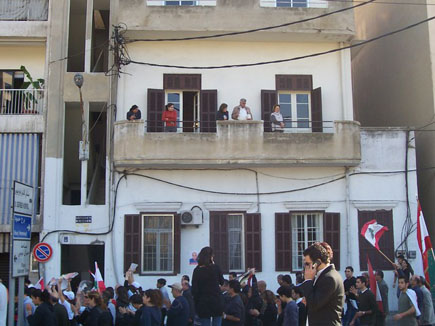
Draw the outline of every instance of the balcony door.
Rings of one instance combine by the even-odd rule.
[[[199,132],[199,119],[200,115],[199,100],[199,91],[166,91],[166,103],[173,103],[176,111],[177,111],[178,128],[178,132]]]

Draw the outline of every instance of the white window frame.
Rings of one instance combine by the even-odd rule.
[[[177,133],[182,133],[183,131],[183,92],[197,92],[197,101],[198,101],[197,105],[198,109],[196,113],[197,117],[194,117],[194,120],[200,121],[200,109],[201,111],[200,104],[200,92],[195,90],[189,91],[191,90],[165,90],[165,103],[169,103],[169,94],[178,94],[179,96],[179,100],[180,100],[178,109],[177,114]],[[200,128],[196,128],[195,132],[200,132]]]
[[[328,8],[328,1],[324,0],[307,0],[307,6],[305,7],[292,7],[294,6],[288,7],[278,7],[277,5],[277,1],[275,0],[260,0],[260,6],[263,7],[272,7],[281,9],[282,8],[292,9],[293,8]]]
[[[174,238],[175,232],[174,226],[175,222],[175,216],[172,214],[142,214],[141,217],[141,274],[157,274],[155,273],[162,274],[173,274],[175,270],[175,236]],[[172,236],[171,234],[172,239],[171,244],[172,242],[172,250],[171,254],[172,258],[172,269],[164,271],[160,270],[159,269],[160,264],[156,263],[157,270],[149,271],[150,270],[145,270],[144,266],[145,262],[144,256],[145,242],[145,219],[148,217],[171,217],[172,221]],[[159,249],[157,251],[159,254]],[[157,257],[161,255],[156,255]],[[160,257],[159,260],[160,262]]]
[[[311,104],[311,91],[278,91],[278,104],[281,105],[280,100],[280,95],[285,94],[291,94],[291,113],[292,119],[290,123],[284,119],[286,128],[284,130],[285,133],[295,133],[308,132],[312,132],[312,127]],[[308,128],[298,128],[298,122],[299,120],[297,116],[297,96],[298,94],[308,95]],[[289,124],[290,124],[291,128],[288,128]],[[301,121],[305,120],[304,117]]]
[[[156,6],[175,7],[183,7],[202,6],[216,6],[216,0],[196,0],[194,5],[166,5],[166,1],[160,0],[147,0],[147,6]],[[183,0],[179,0],[180,2]],[[178,0],[174,0],[176,1]]]
[[[323,219],[324,213],[315,211],[306,211],[304,212],[295,212],[291,213],[291,219],[292,231],[291,229],[292,237],[292,268],[294,271],[303,270],[303,250],[315,242],[323,242],[323,231],[324,233],[323,224]],[[307,225],[308,215],[315,215],[317,220],[318,225],[317,230],[318,239],[309,243],[308,238],[308,229]],[[302,215],[304,219],[304,242],[301,247],[303,249],[298,251],[298,243],[302,243],[298,239],[298,230],[296,221],[297,217]],[[302,262],[300,266],[298,263],[298,257],[302,256]]]
[[[229,213],[227,216],[227,220],[228,248],[228,267],[230,272],[244,272],[245,270],[245,226],[244,228],[245,220],[245,214],[243,213]],[[231,269],[230,262],[230,239],[229,235],[230,231],[229,226],[229,220],[230,216],[239,216],[241,220],[241,269]]]

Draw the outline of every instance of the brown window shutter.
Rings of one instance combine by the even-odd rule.
[[[383,234],[379,241],[380,250],[389,258],[394,262],[394,238],[393,219],[392,210],[362,211],[358,210],[358,224],[360,263],[360,270],[367,270],[367,255],[368,255],[374,269],[389,270],[393,270],[393,266],[379,253],[377,249],[370,244],[361,234],[361,230],[364,224],[371,220],[375,219],[380,224],[388,227],[388,231]]]
[[[175,275],[180,273],[180,269],[181,241],[181,218],[180,214],[174,214],[174,271]]]
[[[332,262],[335,266],[336,270],[340,270],[340,213],[328,213],[330,212],[324,214],[323,225],[323,232],[324,230],[323,237],[324,241],[328,243],[331,247],[333,251],[333,258]]]
[[[276,90],[300,91],[312,91],[312,75],[276,75]]]
[[[141,269],[141,218],[139,214],[135,215],[125,215],[124,222],[124,270],[128,269],[131,263],[135,263],[139,265],[139,272]]]
[[[273,106],[278,103],[277,98],[277,92],[274,90],[261,90],[261,115],[262,119],[264,122],[264,131],[266,132],[270,132],[271,130],[271,125],[270,121],[271,121],[270,117],[272,112]]]
[[[183,90],[201,90],[201,74],[163,74],[163,85],[164,89]]]
[[[312,132],[323,132],[323,125],[322,120],[323,122],[322,113],[322,100],[321,89],[320,87],[311,91],[311,112],[312,128]]]
[[[291,221],[291,213],[275,213],[275,249],[276,271],[292,271],[292,252]]]
[[[251,268],[255,267],[257,271],[261,272],[262,268],[262,261],[261,228],[261,214],[257,213],[253,214],[246,214],[245,219],[245,268]]]
[[[223,273],[229,273],[229,265],[228,232],[227,213],[223,212],[210,212],[210,247],[213,249],[215,262],[219,265]]]
[[[148,132],[163,132],[163,126],[162,115],[165,108],[164,107],[165,95],[163,90],[159,89],[148,89],[147,104],[147,121],[146,123]]]
[[[217,100],[217,90],[202,90],[200,93],[200,132],[216,132],[216,114],[218,109]]]

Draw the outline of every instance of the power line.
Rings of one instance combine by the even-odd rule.
[[[245,34],[275,29],[279,28],[307,22],[318,19],[333,15],[334,14],[339,13],[369,4],[374,2],[377,0],[369,0],[353,6],[344,8],[326,13],[316,16],[296,21],[276,25],[257,28],[244,31],[233,32],[223,33],[211,35],[206,35],[190,37],[180,38],[171,38],[149,39],[134,39],[126,40],[126,43],[139,42],[152,42],[175,41],[198,40],[203,39],[218,38],[227,36],[231,36]]]
[[[319,52],[307,55],[290,58],[267,61],[253,63],[235,64],[216,66],[189,66],[177,65],[161,64],[145,62],[141,62],[132,60],[128,63],[151,66],[156,67],[173,68],[182,69],[192,69],[197,70],[201,69],[206,70],[218,69],[237,68],[257,66],[273,64],[295,61],[324,55],[329,54],[356,47],[364,45],[375,41],[407,30],[428,22],[435,19],[435,16],[432,17],[407,26],[403,28],[387,33],[378,36],[361,42],[359,43],[350,45],[345,47],[332,49],[327,51]]]
[[[378,4],[397,5],[407,5],[426,6],[434,6],[435,4],[435,3],[416,3],[408,2],[380,1],[375,1],[374,4]],[[360,1],[356,0],[352,1],[346,0],[327,0],[327,2],[339,2],[348,3],[346,2],[361,3],[366,1]],[[310,4],[321,4],[325,2],[322,2],[310,1]]]

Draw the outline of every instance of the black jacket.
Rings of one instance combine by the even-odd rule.
[[[38,306],[33,314],[27,317],[30,326],[57,326],[57,321],[55,315],[53,306],[49,303],[44,302]]]
[[[321,325],[336,326],[341,326],[341,322],[344,299],[344,290],[343,281],[339,273],[335,269],[333,265],[330,265],[320,274],[316,282],[312,280],[307,280],[298,286],[302,289],[306,299],[309,324],[311,326]]]
[[[194,301],[193,298],[192,293],[190,288],[184,291],[183,292],[183,296],[187,301],[189,305],[189,319],[191,319],[191,321],[194,321],[195,311]]]
[[[217,111],[216,116],[216,120],[225,120],[229,120],[229,115],[228,111],[226,112]],[[225,118],[226,116],[226,119]]]

